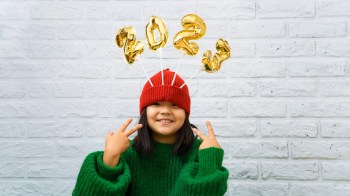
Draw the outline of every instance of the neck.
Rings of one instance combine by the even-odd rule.
[[[171,136],[165,136],[154,134],[152,134],[152,139],[157,142],[159,143],[170,144],[175,144],[177,140],[178,134],[177,132],[176,134],[175,134]]]

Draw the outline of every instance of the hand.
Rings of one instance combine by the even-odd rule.
[[[207,120],[206,125],[208,129],[208,132],[209,136],[207,136],[198,130],[199,129],[192,128],[193,131],[202,141],[201,145],[199,147],[200,150],[203,149],[212,147],[221,148],[221,147],[217,141],[215,136],[214,133],[213,129],[210,122],[208,121]]]
[[[131,129],[127,131],[126,130],[129,125],[132,121],[132,119],[130,118],[126,120],[116,132],[111,131],[107,134],[105,144],[105,149],[103,157],[103,162],[107,165],[111,167],[113,167],[117,165],[119,161],[120,155],[128,149],[130,145],[130,142],[128,137],[138,130],[142,127],[142,123],[135,126]]]

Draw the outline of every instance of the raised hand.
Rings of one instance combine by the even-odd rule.
[[[221,148],[221,147],[217,141],[211,124],[209,121],[206,121],[206,125],[208,129],[208,133],[209,135],[207,136],[198,130],[199,129],[192,128],[193,131],[202,141],[201,145],[199,147],[200,150],[203,149],[212,147]]]
[[[135,126],[131,129],[126,131],[127,128],[132,121],[132,119],[130,118],[126,120],[116,132],[111,131],[107,134],[105,144],[105,149],[103,157],[103,162],[107,165],[111,167],[113,167],[117,165],[119,161],[120,155],[128,149],[130,145],[130,142],[128,137],[138,130],[142,127],[142,123]]]

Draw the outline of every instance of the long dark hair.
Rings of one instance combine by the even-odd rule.
[[[141,130],[138,131],[137,135],[134,139],[133,146],[135,150],[139,153],[146,154],[150,154],[152,151],[151,139],[152,131],[149,127],[147,121],[147,115],[146,108],[144,108],[142,112],[138,123],[143,125],[141,129]],[[183,125],[180,129],[179,131],[179,135],[173,149],[172,153],[175,155],[181,155],[187,152],[191,147],[196,138],[193,133],[192,128],[196,128],[196,126],[190,123],[189,118],[189,116],[186,112],[185,120]]]

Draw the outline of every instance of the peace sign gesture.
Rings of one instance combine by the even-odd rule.
[[[217,141],[211,124],[209,121],[206,121],[206,125],[208,129],[208,133],[209,135],[207,136],[201,132],[197,129],[194,128],[192,129],[193,131],[202,141],[201,145],[199,146],[199,150],[212,147],[221,148],[221,147]]]
[[[113,167],[117,165],[119,161],[120,155],[128,149],[130,145],[129,136],[142,127],[142,123],[135,126],[131,129],[130,130],[126,130],[129,125],[132,121],[131,117],[124,122],[116,132],[111,131],[107,134],[105,144],[105,149],[103,157],[103,162],[107,165]]]

